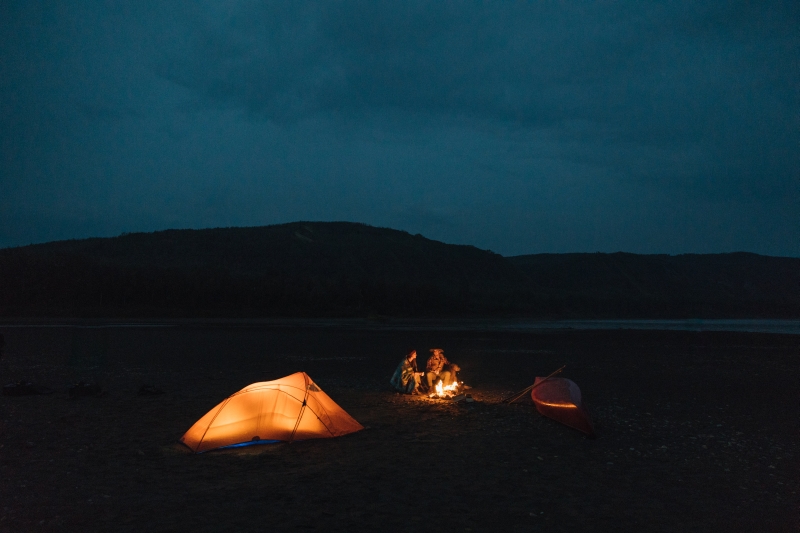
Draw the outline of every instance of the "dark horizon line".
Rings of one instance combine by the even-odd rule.
[[[265,228],[307,223],[312,224],[345,224],[360,225],[378,229],[385,229],[402,232],[411,235],[419,235],[428,240],[456,246],[470,246],[508,258],[542,255],[584,255],[603,254],[607,255],[622,254],[641,256],[668,256],[672,257],[692,255],[724,255],[745,254],[764,257],[785,258],[797,259],[800,255],[770,255],[744,250],[721,252],[641,253],[619,250],[612,252],[596,251],[572,252],[538,252],[510,255],[499,254],[490,249],[483,249],[471,244],[458,244],[442,241],[404,230],[385,226],[379,226],[366,223],[343,220],[296,220],[296,221],[250,226],[220,226],[197,228],[169,228],[150,231],[124,231],[117,235],[111,236],[99,236],[77,237],[6,246],[0,246],[1,251],[58,243],[120,238],[130,235],[144,235],[168,232],[226,230]]]

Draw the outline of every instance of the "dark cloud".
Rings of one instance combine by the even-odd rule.
[[[770,88],[770,98],[787,106],[796,103],[796,85],[786,71],[796,65],[796,57],[770,48],[781,45],[797,53],[799,43],[789,21],[797,21],[797,9],[788,4],[758,10],[748,3],[727,3],[714,9],[691,2],[674,2],[665,7],[632,4],[539,2],[510,4],[501,8],[480,2],[450,3],[409,2],[388,4],[367,2],[304,3],[302,8],[279,9],[271,3],[244,3],[192,32],[190,47],[161,70],[164,76],[221,101],[236,103],[276,119],[322,111],[351,111],[366,108],[395,108],[414,113],[455,114],[537,124],[568,120],[609,121],[655,133],[666,126],[650,119],[663,117],[675,129],[709,106],[716,108],[747,89]]]
[[[714,179],[749,180],[745,173],[767,166],[773,173],[788,161],[797,162],[798,100],[797,60],[800,42],[791,22],[798,22],[797,7],[787,3],[759,7],[747,1],[708,6],[685,1],[662,5],[539,2],[510,4],[502,9],[482,3],[457,4],[347,2],[306,4],[303,9],[277,10],[267,4],[247,4],[193,34],[191,49],[174,61],[167,77],[228,105],[237,105],[277,121],[295,120],[317,113],[354,115],[391,109],[422,116],[421,120],[447,120],[452,117],[472,117],[474,129],[505,121],[518,128],[551,128],[553,134],[580,143],[566,147],[573,158],[600,158],[639,177],[681,182],[681,174],[709,182],[709,192],[719,189]],[[642,169],[624,167],[647,156]],[[637,152],[620,161],[617,152]]]
[[[5,1],[0,8],[0,155],[1,246],[44,239],[167,227],[262,224],[302,219],[346,219],[396,227],[453,242],[468,242],[503,253],[584,250],[666,252],[747,250],[800,256],[800,88],[800,9],[796,2],[508,2],[289,2],[267,1],[98,3],[88,2]]]

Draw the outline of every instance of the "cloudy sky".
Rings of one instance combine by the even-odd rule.
[[[175,228],[264,225],[302,220],[347,220],[400,229],[450,243],[470,244],[506,255],[546,252],[716,253],[742,250],[772,255],[800,256],[800,1],[663,2],[554,0],[493,2],[186,0],[3,0],[0,4],[0,248],[53,240]]]

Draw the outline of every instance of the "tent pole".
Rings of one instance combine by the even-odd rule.
[[[304,397],[297,420],[290,436],[289,442],[290,444],[294,441],[294,437],[298,428],[306,407],[308,398],[309,390],[309,380],[307,374],[303,373],[305,382],[305,392]]]

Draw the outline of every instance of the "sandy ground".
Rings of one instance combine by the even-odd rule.
[[[800,531],[800,336],[758,334],[625,331],[572,331],[512,332],[475,328],[395,327],[391,324],[188,324],[156,328],[25,328],[0,326],[6,338],[6,356],[0,368],[3,383],[24,379],[56,389],[52,395],[0,398],[0,531],[591,531]],[[192,454],[176,441],[196,420],[226,396],[252,382],[274,379],[299,370],[306,371],[326,392],[368,429],[346,437]],[[442,347],[449,358],[463,367],[462,376],[478,401],[467,405],[398,395],[388,389],[388,378],[406,350],[416,348],[422,356],[431,347]],[[581,389],[600,436],[593,440],[539,415],[529,400],[516,406],[497,403],[503,397],[562,365]],[[103,397],[70,399],[65,387],[79,380],[101,382],[107,392]],[[153,398],[136,395],[142,384],[158,386],[166,392]]]

